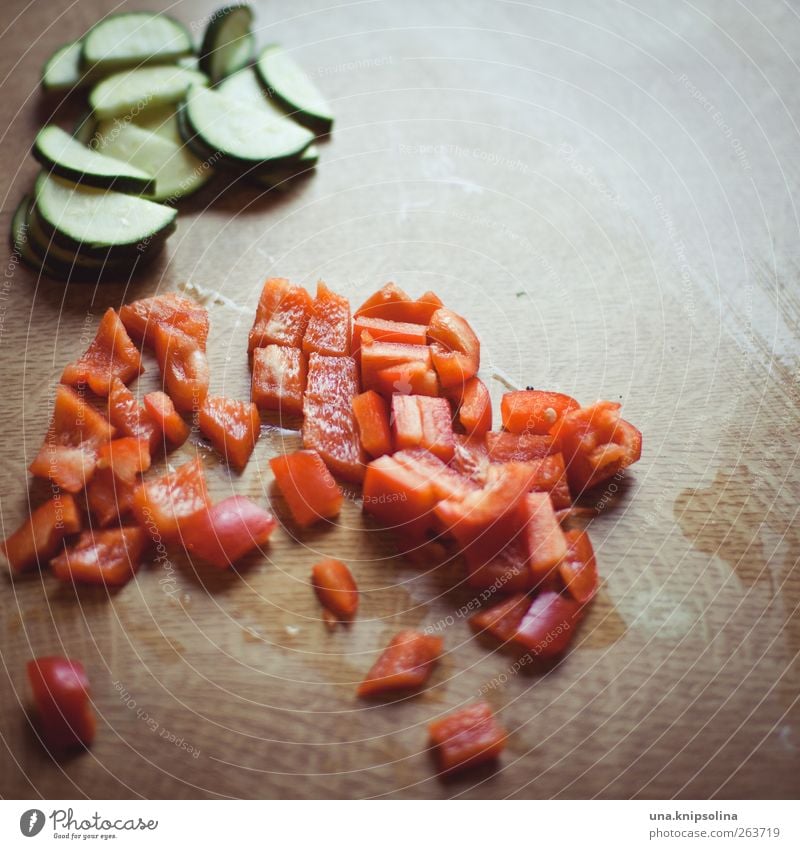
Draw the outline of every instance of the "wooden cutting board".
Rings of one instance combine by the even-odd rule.
[[[211,314],[212,391],[247,398],[246,336],[262,281],[275,274],[312,287],[320,277],[356,303],[389,279],[416,294],[430,288],[473,322],[484,343],[482,371],[497,404],[504,388],[497,378],[618,401],[644,434],[644,458],[615,489],[597,494],[601,514],[590,525],[604,584],[572,652],[548,672],[514,672],[512,658],[477,644],[459,611],[472,600],[457,572],[398,560],[389,536],[363,517],[353,490],[335,530],[276,531],[268,553],[227,574],[191,566],[177,554],[143,569],[134,583],[112,594],[60,586],[47,574],[2,582],[0,731],[4,740],[0,785],[2,797],[724,797],[797,796],[800,741],[798,690],[798,375],[798,91],[793,57],[800,53],[800,22],[777,0],[752,11],[715,0],[694,8],[645,2],[631,6],[574,1],[549,10],[522,2],[375,2],[335,6],[319,1],[256,3],[259,44],[280,40],[310,70],[335,107],[338,122],[314,176],[283,195],[215,182],[180,206],[179,225],[161,260],[128,285],[64,286],[19,266],[3,247],[0,299],[2,534],[9,533],[29,509],[26,467],[42,440],[59,371],[84,348],[105,309],[136,297],[182,289],[202,296]],[[12,1],[2,36],[2,230],[37,170],[27,152],[36,130],[53,111],[36,90],[39,67],[52,50],[113,8],[111,0]],[[53,763],[27,728],[25,661],[41,653],[64,653],[87,663],[100,720],[96,744],[88,754]],[[446,784],[437,779],[425,749],[428,721],[484,694],[512,734],[500,766]],[[355,700],[354,687],[394,631],[440,624],[447,652],[426,693],[385,706]],[[351,629],[328,634],[308,582],[311,564],[325,554],[351,563],[363,593],[360,616]],[[234,476],[202,445],[213,493],[270,497],[269,458],[298,440],[268,425],[245,474]],[[200,37],[211,3],[180,1],[169,8]]]

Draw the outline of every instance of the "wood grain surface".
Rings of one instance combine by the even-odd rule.
[[[105,308],[139,296],[182,288],[210,296],[212,391],[247,398],[246,337],[262,281],[277,274],[312,287],[319,277],[357,302],[389,279],[417,294],[430,287],[473,322],[484,343],[483,372],[499,404],[498,371],[513,381],[624,402],[624,414],[644,431],[644,458],[614,490],[597,494],[603,508],[591,528],[604,585],[571,653],[551,670],[513,673],[513,659],[475,642],[459,609],[472,599],[454,571],[397,560],[389,536],[363,517],[353,490],[336,529],[295,534],[288,524],[276,531],[268,553],[224,575],[174,556],[144,568],[131,585],[112,593],[59,586],[48,573],[0,583],[0,794],[4,797],[683,797],[796,797],[800,788],[798,685],[800,554],[797,379],[800,349],[798,242],[800,18],[789,3],[565,1],[548,8],[526,1],[256,2],[258,42],[282,41],[312,73],[336,110],[337,124],[314,176],[283,195],[215,181],[180,206],[178,230],[155,265],[127,284],[62,286],[17,264],[4,244],[0,285],[0,455],[2,536],[10,532],[44,488],[31,484],[25,468],[42,440],[59,371],[84,348]],[[5,2],[0,47],[2,232],[37,170],[28,150],[35,132],[55,108],[37,90],[39,68],[51,51],[115,7],[112,0]],[[28,725],[24,662],[40,653],[65,653],[87,663],[99,718],[96,746],[81,756],[55,762],[38,745]],[[441,782],[426,751],[427,722],[485,693],[512,734],[499,768]],[[447,651],[426,692],[390,705],[357,702],[353,688],[394,631],[440,624]],[[311,564],[323,554],[350,562],[363,592],[360,616],[351,629],[328,634],[308,582]],[[233,476],[201,442],[213,493],[270,497],[269,458],[298,439],[266,425],[246,473]],[[167,6],[199,38],[212,3],[186,1]],[[78,107],[54,104],[66,127]],[[142,386],[155,385],[158,370],[150,360]]]

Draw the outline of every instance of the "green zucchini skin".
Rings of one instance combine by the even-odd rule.
[[[250,28],[253,20],[253,12],[250,6],[243,3],[220,8],[214,12],[206,28],[199,55],[199,67],[215,84],[250,64],[255,52],[255,38]],[[237,25],[242,31],[236,36]],[[229,39],[233,29],[234,40]]]

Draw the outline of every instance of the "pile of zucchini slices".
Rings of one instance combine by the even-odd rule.
[[[221,8],[211,15],[199,52],[195,51],[190,34],[183,24],[166,15],[147,12],[110,15],[93,26],[81,40],[62,46],[43,68],[42,87],[46,92],[64,97],[80,88],[88,90],[88,110],[71,132],[51,123],[38,132],[31,152],[42,167],[32,192],[24,197],[12,219],[12,243],[19,256],[40,272],[62,280],[95,280],[129,277],[139,265],[156,255],[176,226],[176,202],[198,190],[216,173],[232,183],[243,179],[265,190],[284,187],[293,179],[314,169],[318,158],[316,138],[330,133],[333,122],[329,107],[311,79],[279,45],[268,45],[257,54],[250,6],[240,5]]]

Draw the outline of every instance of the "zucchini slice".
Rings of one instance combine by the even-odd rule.
[[[158,245],[174,230],[177,210],[139,197],[111,191],[73,185],[43,172],[35,180],[35,207],[44,232],[62,246],[88,257],[104,258],[111,249],[115,258],[143,253]]]
[[[283,109],[277,108],[269,101],[269,97],[253,67],[243,69],[231,75],[214,88],[220,94],[233,99],[242,100],[264,107],[277,116],[286,117]]]
[[[314,141],[314,134],[281,114],[265,99],[263,108],[254,108],[251,102],[230,97],[212,90],[194,86],[189,93],[184,106],[187,129],[198,136],[200,142],[214,153],[218,153],[232,162],[241,165],[254,165],[296,158]]]
[[[78,40],[63,45],[56,50],[46,62],[42,70],[41,85],[44,91],[50,93],[60,93],[72,90],[86,82],[81,67],[82,42]]]
[[[73,138],[84,145],[89,146],[96,130],[97,123],[91,111],[87,111],[82,113],[76,122],[72,132]]]
[[[192,85],[207,85],[207,78],[200,72],[182,68],[174,64],[139,68],[114,74],[95,86],[89,96],[90,106],[99,120],[125,116],[135,116],[155,108],[181,101]]]
[[[206,28],[200,52],[200,68],[216,83],[233,73],[247,66],[252,60],[255,49],[255,39],[251,29],[253,17],[252,9],[246,5],[236,5],[222,8],[214,12]]]
[[[166,15],[147,12],[111,14],[93,26],[84,38],[81,60],[83,68],[104,74],[148,63],[169,63],[193,52],[191,36],[183,24]]]
[[[156,134],[178,146],[183,146],[184,142],[178,130],[177,114],[175,105],[171,104],[166,106],[152,109],[132,118],[131,124]]]
[[[263,49],[256,63],[256,69],[262,82],[267,89],[290,113],[293,118],[318,133],[325,134],[330,132],[334,120],[329,106],[313,81],[279,45],[269,45]]]
[[[156,184],[153,174],[110,155],[104,155],[86,147],[68,133],[53,124],[41,129],[36,137],[33,148],[33,157],[53,174],[75,183],[98,188],[114,188],[118,191],[139,194],[155,194]]]
[[[43,262],[31,246],[28,231],[27,219],[32,205],[32,199],[29,195],[25,195],[20,202],[13,215],[11,225],[11,241],[13,249],[28,265],[37,270],[43,270]]]
[[[99,126],[97,136],[97,149],[110,156],[124,160],[132,165],[155,174],[157,191],[149,195],[150,200],[171,202],[195,192],[208,181],[213,173],[210,164],[195,157],[187,147],[173,142],[161,135],[134,124],[116,126],[112,121]]]
[[[269,168],[260,169],[248,175],[252,182],[260,186],[281,190],[288,189],[295,178],[309,174],[315,169],[319,158],[319,152],[316,145],[310,145],[299,159]]]

